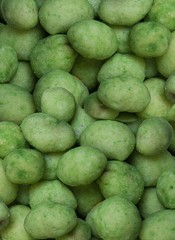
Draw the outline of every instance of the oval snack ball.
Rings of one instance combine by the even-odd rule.
[[[15,123],[7,121],[1,121],[0,124],[0,157],[3,158],[7,155],[13,150],[19,148],[23,148],[27,145],[26,142],[26,141],[19,126]]]
[[[151,22],[144,22],[138,23],[131,28],[130,35],[130,45],[133,52],[138,56],[148,58],[153,57],[157,57],[161,56],[166,53],[171,37],[171,34],[169,30],[163,25],[157,22],[153,22],[149,21]]]
[[[59,121],[55,118],[45,113],[35,113],[30,115],[24,119],[21,125],[22,133],[23,131],[24,136],[29,143],[38,150],[44,153],[53,152],[57,152],[64,151],[70,148],[74,145],[76,138],[75,139],[75,134],[71,126],[67,123],[63,121]]]
[[[25,217],[24,226],[26,230],[30,235],[32,237],[35,239],[39,239],[56,238],[68,233],[69,232],[76,226],[77,222],[77,217],[75,212],[74,209],[63,205],[51,202],[49,203],[43,203],[38,205],[30,211],[26,218]]]
[[[63,88],[59,87],[55,88],[50,88],[45,90],[41,98],[41,111],[45,113],[47,113],[59,120],[62,120],[68,122],[73,118],[76,108],[76,104],[74,96],[67,90]]]
[[[1,7],[2,13],[5,20],[8,24],[9,25],[13,27],[18,29],[27,30],[32,28],[36,26],[38,22],[38,10],[36,2],[33,0],[16,0],[10,1],[12,0],[2,0]]]
[[[129,127],[124,124],[117,121],[107,120],[98,120],[93,123],[92,123],[88,126],[86,128],[82,133],[80,137],[80,145],[85,146],[94,147],[98,149],[104,153],[108,159],[115,159],[120,161],[124,161],[132,152],[134,148],[135,144],[135,139],[134,135],[130,129],[129,128]]]
[[[87,220],[91,214],[91,212],[88,214],[86,219],[90,225],[92,229],[95,228],[96,232],[96,234],[100,236],[100,238],[105,239],[118,239],[122,240],[129,239],[135,240],[139,232],[141,225],[141,218],[139,212],[137,208],[133,203],[126,199],[127,198],[117,196],[113,196],[106,199],[102,202],[101,203],[96,205],[91,211],[95,212],[93,215],[92,222]]]
[[[140,240],[174,240],[174,236],[175,220],[175,210],[170,210],[166,209],[152,214],[142,221],[142,225],[140,230],[139,237]]]
[[[102,0],[99,6],[98,13],[101,19],[105,22],[112,25],[131,26],[136,23],[142,19],[143,19],[150,9],[152,4],[153,0],[124,0],[126,1],[118,0],[119,1],[113,0]]]
[[[14,76],[17,70],[18,66],[18,60],[17,55],[15,51],[12,47],[3,45],[5,46],[3,46],[0,47],[0,83],[2,83],[9,82]]]
[[[112,28],[105,24],[96,20],[83,20],[72,25],[69,29],[67,33],[67,35],[68,39],[72,46],[75,50],[77,52],[84,57],[87,58],[99,60],[103,60],[110,57],[111,56],[117,51],[117,40],[114,32]]]
[[[58,0],[60,1],[55,0],[49,1],[51,0],[45,0],[40,9],[39,14],[39,19],[41,24],[46,31],[50,34],[63,33],[67,32],[71,25],[79,21],[87,19],[93,19],[94,17],[94,11],[92,7],[87,0],[80,0],[82,1],[76,0]]]
[[[0,230],[1,232],[3,228],[4,229],[9,223],[10,212],[9,209],[5,203],[1,200],[0,201]]]
[[[157,195],[161,203],[162,203],[165,208],[174,209],[175,209],[175,169],[169,169],[168,171],[164,171],[159,177],[157,182],[156,189]]]
[[[142,154],[148,156],[150,156],[158,154],[165,151],[169,146],[171,142],[173,131],[172,127],[168,121],[165,119],[156,117],[154,118],[145,119],[140,125],[136,134],[136,150]]]
[[[12,151],[4,158],[3,164],[5,171],[6,174],[8,178],[12,183],[19,184],[33,184],[39,181],[43,176],[45,169],[44,160],[42,154],[38,151],[34,149],[16,149]]]
[[[57,180],[50,181],[52,180],[46,181],[42,180],[39,182],[35,184],[32,184],[29,189],[29,204],[31,208],[33,208],[37,205],[39,205],[43,203],[47,203],[52,202],[61,204],[75,209],[77,206],[77,202],[74,196],[74,195],[69,188],[60,181],[57,178]]]
[[[62,34],[56,34],[52,36],[50,35],[45,38],[41,39],[35,46],[32,50],[30,57],[30,60],[31,66],[34,72],[38,78],[39,78],[48,72],[57,69],[61,69],[66,71],[69,72],[73,66],[77,54],[68,43],[67,36]]]
[[[58,163],[57,168],[57,175],[58,179],[62,181],[65,184],[71,186],[75,186],[86,185],[91,183],[97,179],[100,176],[104,169],[106,165],[107,161],[107,159],[103,153],[97,149],[92,147],[85,146],[81,146],[72,149],[63,154]]]

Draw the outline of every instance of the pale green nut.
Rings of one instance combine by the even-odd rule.
[[[38,24],[38,9],[35,0],[12,0],[14,1],[8,0],[2,0],[1,6],[1,10],[4,18],[8,25],[13,26],[11,27],[16,28],[22,30],[26,30],[30,29],[34,27]]]
[[[67,234],[62,236],[58,238],[55,239],[57,240],[75,240],[73,239],[90,240],[91,238],[91,229],[88,223],[85,221],[79,218],[78,219],[78,220],[77,224],[73,230]]]
[[[24,148],[26,145],[26,141],[19,126],[15,123],[6,121],[2,121],[1,123],[0,121],[0,133],[1,131],[0,138],[0,157],[3,158],[9,154],[12,150],[19,148]]]
[[[88,1],[92,6],[95,12],[95,16],[98,15],[98,9],[101,2],[101,0],[88,0]]]
[[[80,140],[80,145],[93,147],[98,149],[104,153],[108,159],[113,159],[117,160],[122,161],[126,160],[133,150],[135,145],[135,139],[134,135],[129,128],[124,124],[117,121],[109,120],[98,120],[93,123],[92,123],[88,126],[86,128],[81,135]]]
[[[174,236],[175,220],[175,210],[170,210],[166,209],[152,214],[142,221],[142,224],[139,235],[139,239],[150,240],[158,240],[156,239],[163,240],[174,240]]]
[[[63,154],[58,163],[57,168],[57,176],[60,181],[69,186],[77,186],[86,185],[91,183],[97,179],[102,173],[106,165],[107,161],[107,159],[105,155],[99,150],[95,148],[86,146],[80,146],[72,149]]]
[[[95,212],[93,214],[91,218],[91,211],[87,216],[87,221],[90,225],[92,228],[92,232],[93,234],[93,229],[95,229],[95,235],[99,236],[103,239],[117,239],[124,240],[128,238],[134,240],[138,236],[141,225],[141,218],[139,212],[137,208],[133,203],[126,199],[127,198],[117,196],[113,196],[106,199],[102,202],[98,204],[91,210]]]
[[[97,78],[100,83],[103,80],[112,78],[117,77],[119,77],[123,75],[127,75],[131,77],[134,77],[138,79],[138,81],[143,82],[145,78],[145,73],[146,67],[144,59],[133,54],[126,54],[116,53],[103,64],[98,74]]]
[[[175,51],[175,31],[171,33],[171,38],[167,51],[161,56],[156,59],[158,71],[165,77],[167,78],[168,77],[172,74],[174,73],[175,69],[175,61],[174,57]]]
[[[105,24],[96,20],[83,20],[72,25],[69,29],[67,33],[67,37],[73,48],[77,52],[82,56],[86,58],[99,60],[103,60],[108,58],[112,56],[117,50],[118,45],[115,33],[112,28]]]
[[[4,45],[0,47],[0,79],[0,83],[2,83],[9,82],[14,76],[17,70],[18,66],[18,60],[17,55],[15,51],[12,47]]]
[[[93,8],[90,3],[86,0],[68,0],[66,1],[62,0],[56,1],[58,0],[45,0],[41,7],[39,11],[39,18],[40,22],[43,27],[48,33],[53,35],[57,33],[66,33],[71,26],[75,23],[84,20],[93,19],[94,17],[94,12]]]
[[[27,206],[17,204],[10,207],[10,219],[9,223],[7,227],[1,231],[1,235],[2,239],[10,240],[12,239],[17,240],[34,240],[34,238],[27,233],[24,227],[24,221],[26,217],[29,213],[30,212],[30,208]]]
[[[41,98],[41,111],[45,113],[47,113],[59,120],[62,120],[68,122],[72,119],[75,113],[76,109],[76,104],[74,96],[67,90],[64,88],[58,87],[56,88],[50,88],[45,90]]]
[[[131,26],[143,19],[149,11],[151,7],[153,0],[146,0],[148,1],[142,0],[124,0],[126,1],[118,0],[120,1],[112,0],[102,0],[98,10],[98,14],[103,21],[108,23],[112,25]]]
[[[32,184],[29,189],[29,204],[31,208],[33,208],[37,205],[39,205],[43,203],[50,203],[48,202],[58,203],[65,206],[70,207],[75,209],[77,206],[77,202],[73,194],[69,188],[60,181],[58,179],[56,180],[47,180],[49,181],[43,180],[35,184]]]
[[[58,152],[67,150],[73,146],[76,140],[75,134],[71,126],[67,123],[63,121],[59,121],[55,118],[45,113],[34,113],[25,118],[22,122],[21,127],[24,136],[31,146],[44,153],[54,152]]]
[[[156,189],[157,195],[160,201],[163,205],[165,208],[174,209],[175,209],[175,170],[173,169],[169,169],[168,171],[164,171],[159,177],[157,182]]]
[[[85,58],[79,55],[76,59],[72,69],[71,71],[71,75],[72,74],[81,80],[88,89],[92,91],[93,90],[98,86],[97,75],[101,67],[104,62],[99,60]]]
[[[45,90],[49,89],[50,88],[55,88],[59,87],[64,88],[70,92],[74,97],[77,103],[81,105],[83,104],[84,100],[88,94],[89,93],[87,87],[77,78],[71,74],[63,70],[57,69],[46,74],[39,79],[35,86],[35,88],[33,94],[34,99],[37,110],[40,111],[41,109],[41,98]]]
[[[60,158],[64,152],[57,152],[55,153],[47,153],[43,154],[43,155],[45,162],[45,170],[44,174],[42,178],[44,180],[53,180],[57,179],[57,173],[56,175],[57,165]]]
[[[168,48],[169,43],[171,38],[171,34],[169,30],[163,25],[157,22],[151,21],[149,22],[142,22],[138,23],[131,28],[130,35],[130,45],[133,52],[138,56],[148,58],[155,57],[159,57],[165,54]]]
[[[69,44],[66,35],[60,34],[56,34],[52,36],[50,35],[45,38],[41,39],[35,46],[32,51],[30,56],[30,60],[31,66],[34,72],[38,78],[39,78],[48,72],[57,69],[61,69],[66,71],[69,72],[73,66],[77,54],[72,48]]]
[[[7,45],[13,47],[16,52],[19,60],[28,61],[29,61],[31,52],[39,40],[45,37],[47,35],[46,34],[42,27],[39,25],[31,29],[27,30],[20,30],[8,25],[8,24],[1,28],[0,35],[0,45]]]
[[[146,156],[141,154],[136,151],[130,156],[129,161],[129,163],[135,166],[142,176],[144,180],[144,183],[145,187],[155,187],[157,183],[157,181],[160,175],[165,171],[175,168],[175,158],[169,151],[161,152],[154,156]]]
[[[4,158],[3,162],[3,166],[6,174],[8,178],[12,183],[19,184],[33,184],[38,182],[43,176],[45,169],[45,163],[42,154],[38,151],[34,149],[28,149],[22,148],[24,149],[16,149],[12,151]]]
[[[4,160],[0,159],[0,183],[1,181],[0,190],[0,199],[7,205],[8,205],[13,202],[16,198],[17,196],[18,186],[15,184],[10,182],[5,173],[3,166],[3,161]]]
[[[145,119],[140,125],[136,134],[136,150],[142,154],[147,156],[151,156],[159,154],[165,151],[169,146],[171,142],[173,131],[172,127],[169,122],[165,119],[163,118],[155,117],[153,118]]]
[[[40,8],[45,1],[46,0],[36,0],[36,3],[39,10]]]
[[[104,200],[104,198],[101,192],[99,187],[96,182],[93,182],[93,183],[86,185],[74,187],[71,187],[71,191],[72,191],[77,201],[77,206],[76,210],[79,215],[79,216],[84,217],[90,212],[92,208],[100,202]]]
[[[0,201],[0,232],[5,228],[6,228],[9,223],[10,214],[9,209],[5,203],[1,200]]]
[[[74,116],[70,123],[71,125],[74,130],[76,137],[77,142],[79,142],[80,137],[82,133],[85,129],[87,126],[96,121],[95,118],[91,117],[80,105],[77,105],[76,111]]]
[[[88,95],[84,102],[84,108],[87,113],[92,117],[96,119],[112,120],[116,119],[119,113],[119,112],[111,108],[107,107],[99,100],[97,96],[97,92],[94,92]]]
[[[135,204],[137,204],[141,198],[142,195],[144,190],[144,182],[143,178],[135,166],[129,164],[125,162],[113,161],[108,161],[107,165],[104,171],[100,177],[98,178],[97,182],[104,197],[106,198],[118,195],[127,199]]]
[[[18,66],[16,73],[12,79],[10,81],[11,84],[19,86],[29,91],[30,92],[32,92],[37,81],[37,78],[32,69],[29,62],[23,61],[19,61]]]
[[[120,53],[126,53],[124,54],[130,53],[132,52],[129,41],[130,33],[130,27],[123,26],[119,26],[111,25],[111,27],[114,31],[115,32],[118,44],[118,47],[117,52]]]
[[[148,21],[155,21],[160,23],[167,27],[170,31],[174,31],[175,29],[175,21],[174,23],[175,9],[174,0],[169,0],[163,1],[165,0],[154,0],[150,10],[147,15],[146,18]]]
[[[168,99],[165,94],[165,80],[155,77],[154,78],[146,79],[144,82],[145,85],[148,89],[151,97],[150,101],[146,107],[143,111],[137,113],[138,116],[144,119],[146,118],[157,117],[162,117],[168,120],[172,120],[171,114],[171,109],[173,105]],[[174,120],[174,115],[173,118]]]
[[[139,211],[141,215],[144,219],[148,217],[152,214],[159,211],[164,210],[165,208],[160,201],[158,197],[156,192],[156,188],[154,187],[148,187],[150,188],[145,188],[142,197],[137,206],[138,206]]]
[[[73,229],[76,225],[78,220],[75,212],[73,208],[68,207],[61,204],[51,202],[49,203],[43,203],[38,205],[30,211],[26,218],[25,217],[24,226],[26,230],[32,238],[37,239],[57,238],[73,230]]]
[[[150,101],[150,94],[147,88],[143,82],[138,81],[138,79],[134,77],[130,76],[122,75],[124,76],[115,77],[101,81],[99,86],[97,90],[97,96],[102,103],[107,107],[111,108],[119,112],[129,112],[133,113],[143,111],[149,103]]]
[[[32,94],[30,93],[26,90],[18,86],[16,86],[12,84],[4,83],[5,84],[0,84],[0,103],[1,101],[0,108],[0,121],[11,121],[20,124],[26,116],[32,114],[36,111],[34,103]]]

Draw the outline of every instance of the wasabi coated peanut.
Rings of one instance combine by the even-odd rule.
[[[139,237],[140,240],[158,240],[156,239],[163,240],[174,240],[174,236],[175,220],[175,210],[168,210],[166,209],[152,214],[142,221],[142,225],[140,230]]]
[[[14,1],[6,0],[2,0],[1,6],[1,10],[4,18],[8,25],[18,29],[27,30],[32,28],[36,26],[38,22],[38,9],[35,0],[12,0]]]
[[[155,117],[153,118],[145,119],[140,125],[136,134],[136,150],[141,153],[141,154],[150,156],[159,154],[160,153],[166,151],[169,146],[171,142],[173,131],[172,127],[168,121],[166,119],[162,118]]]
[[[25,219],[24,223],[24,227],[31,237],[35,239],[39,239],[56,238],[66,234],[71,231],[73,230],[73,229],[76,225],[78,220],[75,212],[74,209],[60,204],[49,202],[51,203],[43,203],[38,205],[30,211],[26,218]]]
[[[13,77],[15,74],[17,70],[18,66],[18,60],[17,55],[14,49],[9,46],[1,46],[0,49],[0,57],[1,61],[0,68],[0,83],[2,83],[9,82]]]
[[[62,156],[58,162],[57,169],[57,176],[60,181],[69,186],[75,186],[86,185],[91,183],[97,179],[102,173],[105,167],[107,162],[107,158],[106,157],[102,152],[95,148],[86,146],[80,146],[72,149],[71,149],[62,155]]]
[[[22,122],[21,127],[23,133],[26,140],[34,147],[38,150],[44,153],[51,152],[57,152],[64,151],[70,148],[74,145],[76,138],[75,139],[75,134],[71,126],[67,123],[63,121],[59,121],[55,118],[45,113],[34,113],[25,118]]]
[[[18,148],[22,148],[26,146],[26,141],[19,126],[16,124],[12,122],[5,121],[1,121],[0,124],[0,133],[1,131],[0,138],[0,157],[3,158],[8,155],[11,151]]]
[[[165,0],[167,1],[161,0],[154,0],[150,10],[146,18],[147,21],[155,21],[160,23],[167,27],[170,31],[174,31],[175,29],[175,21],[174,23],[175,9],[174,0]]]
[[[114,77],[118,77],[122,75],[128,75],[136,78],[142,82],[144,81],[145,77],[145,69],[146,67],[144,59],[133,54],[124,54],[116,53],[103,64],[99,72],[97,77],[99,82],[103,81],[101,80],[109,79]]]
[[[135,204],[137,204],[139,200],[140,200],[143,193],[144,187],[144,182],[143,178],[139,172],[136,167],[124,162],[114,161],[108,161],[107,165],[104,171],[98,179],[97,182],[104,197],[107,198],[115,195],[124,197],[131,201]]]
[[[76,59],[72,69],[71,71],[71,75],[72,74],[81,80],[84,84],[89,90],[93,90],[98,86],[97,75],[103,63],[103,61],[92,59],[85,58],[79,55]]]
[[[37,81],[37,79],[31,67],[29,62],[21,61],[19,61],[18,66],[16,73],[12,79],[10,81],[11,84],[19,86],[29,91],[30,92],[32,92],[35,85]]]
[[[91,116],[96,119],[107,119],[111,120],[116,119],[119,113],[119,112],[115,110],[105,106],[98,98],[97,96],[97,92],[94,92],[88,95],[84,102],[84,108],[87,113]]]
[[[163,25],[157,22],[153,22],[149,21],[151,22],[144,22],[138,23],[131,28],[130,35],[130,45],[132,50],[137,56],[144,57],[157,57],[161,56],[166,53],[171,38],[171,34],[169,30]]]
[[[26,231],[24,227],[24,221],[26,217],[30,211],[30,209],[28,206],[20,205],[19,206],[18,204],[11,207],[10,208],[10,219],[9,223],[7,227],[1,231],[1,235],[2,239],[12,240],[10,239],[19,240],[34,240],[34,238],[29,235]]]
[[[69,188],[57,179],[57,180],[50,181],[52,180],[46,181],[41,181],[35,184],[32,184],[29,189],[29,204],[31,208],[33,208],[37,205],[39,205],[43,203],[52,202],[61,204],[66,206],[71,207],[75,209],[77,206],[77,202],[73,194]]]
[[[77,239],[86,240],[90,240],[91,238],[91,230],[89,224],[83,220],[82,219],[78,219],[78,223],[77,224],[73,230],[67,234],[60,237],[56,238],[56,240],[72,240]]]
[[[175,91],[175,87],[174,82],[175,78],[175,74],[171,74],[173,75],[170,75],[167,79],[165,83],[165,93],[167,98],[173,103],[175,103],[174,95]]]
[[[99,86],[97,90],[97,96],[102,103],[106,106],[115,110],[119,112],[138,112],[143,111],[150,101],[150,94],[147,88],[144,83],[140,82],[137,78],[128,76],[119,76],[121,77],[116,77],[109,79],[108,79],[101,81]],[[129,103],[128,99],[130,99]]]
[[[161,56],[156,59],[158,71],[165,77],[167,78],[168,77],[172,74],[174,73],[175,69],[175,61],[173,55],[174,57],[175,49],[175,31],[171,33],[171,39],[167,50],[164,55]]]
[[[48,37],[44,38],[39,41],[38,42],[32,50],[30,57],[30,60],[31,66],[34,72],[38,78],[39,78],[46,73],[52,70],[59,69],[61,69],[69,72],[71,69],[74,63],[77,54],[72,48],[69,44],[66,35],[60,34],[56,34],[52,36],[50,34]]]
[[[60,152],[55,153],[47,153],[43,154],[43,155],[45,162],[45,171],[43,176],[42,179],[47,180],[53,180],[57,179],[56,171],[57,167],[57,164],[60,158],[64,152]]]
[[[19,30],[12,27],[7,24],[0,30],[0,45],[8,45],[15,49],[19,60],[21,60],[28,61],[32,50],[39,40],[45,37],[46,35],[45,31],[42,29],[40,25],[38,25],[35,27],[31,29],[27,30]]]
[[[60,1],[55,0],[49,1],[51,0],[45,0],[40,9],[39,14],[39,19],[41,24],[46,31],[50,34],[63,33],[67,32],[70,27],[75,23],[86,19],[93,19],[94,15],[94,11],[92,7],[87,0],[67,0],[66,2],[63,0],[58,0]]]
[[[157,182],[156,189],[157,195],[160,201],[163,205],[165,207],[171,209],[175,209],[175,169],[170,169],[168,170],[163,172],[159,177]]]
[[[101,0],[88,0],[88,1],[92,6],[95,12],[95,16],[98,15],[98,9],[101,2]]]
[[[35,112],[35,107],[33,99],[33,96],[26,90],[21,88],[21,87],[10,84],[4,83],[5,84],[0,84],[0,103],[1,101],[0,108],[0,121],[11,121],[20,124],[25,117]]]
[[[67,35],[68,39],[72,46],[75,50],[77,52],[81,55],[86,58],[99,60],[103,60],[108,58],[112,56],[117,50],[117,40],[114,32],[112,28],[105,24],[96,20],[83,20],[72,25],[69,29],[67,33]]]
[[[44,173],[45,169],[45,163],[42,154],[38,151],[34,149],[16,149],[12,151],[4,158],[3,162],[3,166],[5,170],[6,175],[11,182],[17,184],[33,184],[39,181],[42,177]]]
[[[4,160],[0,159],[0,183],[1,181],[0,190],[0,199],[7,205],[11,203],[16,199],[17,195],[18,187],[17,185],[10,182],[5,173],[3,166],[3,161]]]
[[[162,204],[158,198],[155,187],[144,188],[144,192],[141,199],[138,204],[138,208],[140,213],[143,218],[146,218],[150,216],[151,214],[165,209],[165,208]]]
[[[150,156],[146,156],[139,153],[135,151],[129,158],[129,163],[135,166],[142,176],[144,180],[145,186],[149,187],[156,186],[157,182],[157,180],[161,174],[161,173],[175,167],[175,159],[173,155],[169,152],[167,151],[156,154],[158,155]]]
[[[10,214],[9,210],[7,206],[4,202],[0,200],[0,230],[1,232],[3,228],[4,229],[9,223],[9,220]]]
[[[90,212],[87,216],[86,219],[87,221],[90,225],[92,229],[92,234],[93,232],[94,234],[93,229],[95,229],[95,235],[99,236],[103,239],[118,239],[123,240],[128,239],[135,240],[139,232],[141,224],[141,219],[138,210],[134,204],[125,198],[117,196],[113,196],[104,200],[104,201],[96,205]],[[91,215],[91,212],[95,212]]]
[[[144,82],[145,85],[148,89],[151,97],[150,101],[144,110],[136,114],[140,117],[146,119],[144,118],[158,117],[162,117],[168,120],[170,120],[174,119],[174,115],[172,119],[171,112],[173,105],[168,99],[165,94],[165,80],[156,77],[154,78],[146,79]]]
[[[77,208],[76,210],[80,216],[85,217],[90,211],[96,205],[100,202],[104,200],[104,198],[101,192],[99,187],[96,182],[93,182],[93,183],[86,185],[74,187],[71,187],[71,191],[73,192],[75,197],[77,201]]]
[[[81,105],[84,101],[85,98],[88,94],[88,90],[84,84],[77,78],[71,74],[65,71],[58,69],[57,69],[46,74],[39,79],[35,86],[34,92],[33,95],[36,107],[39,112],[41,109],[41,98],[43,94],[46,89],[60,87],[64,88],[70,92],[74,97],[77,103]]]
[[[85,129],[81,135],[80,140],[80,145],[85,146],[89,146],[94,147],[98,149],[104,153],[108,159],[115,159],[120,161],[124,161],[132,152],[134,148],[135,144],[135,138],[133,134],[129,128],[124,124],[116,121],[108,120],[98,120],[93,123],[92,123]]]
[[[95,119],[88,114],[87,113],[81,106],[77,105],[76,111],[74,116],[70,123],[75,132],[77,142],[79,142],[80,137],[82,132],[84,131],[87,126],[96,121],[95,120]]]
[[[46,89],[43,93],[43,94],[41,98],[41,111],[45,113],[47,113],[59,120],[62,120],[68,122],[73,118],[76,108],[76,104],[74,96],[67,90],[63,88],[59,87],[55,88]]]
[[[140,0],[127,0],[123,1],[121,0],[117,1],[113,0],[102,0],[100,5],[99,8],[98,13],[101,19],[109,24],[114,25],[130,26],[133,25],[142,19],[143,19],[150,9],[152,4],[153,0],[146,0],[148,1]]]

